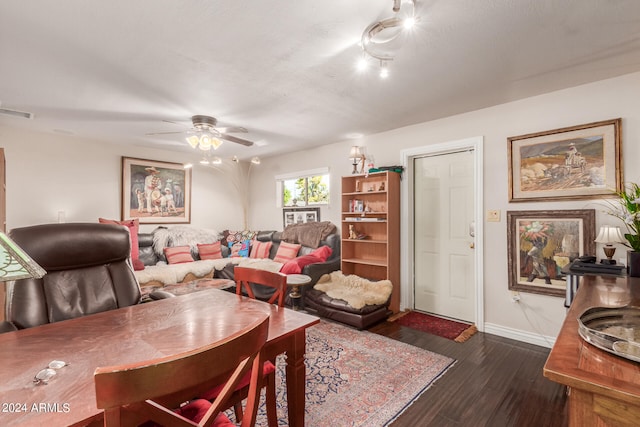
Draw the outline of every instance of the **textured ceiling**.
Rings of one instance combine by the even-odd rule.
[[[215,154],[245,158],[271,155],[344,140],[355,134],[367,135],[640,70],[640,0],[417,0],[418,25],[397,48],[388,79],[382,81],[375,72],[360,73],[354,68],[361,51],[357,44],[364,29],[372,22],[392,16],[392,0],[237,0],[233,1],[117,0],[3,0],[0,4],[0,107],[34,113],[32,120],[0,116],[0,125],[88,137],[107,142],[157,147],[173,150],[190,150],[181,135],[145,136],[149,133],[188,130],[192,114],[215,115],[222,125],[243,126],[250,132],[236,135],[257,142],[250,148],[227,142]]]

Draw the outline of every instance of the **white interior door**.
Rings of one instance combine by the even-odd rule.
[[[475,272],[474,255],[475,239],[474,154],[472,149],[468,151],[413,158],[414,182],[414,294],[415,309],[469,322],[475,322]]]

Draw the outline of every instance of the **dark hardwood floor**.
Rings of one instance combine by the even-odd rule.
[[[482,426],[501,427],[505,426],[536,427],[568,426],[565,388],[543,377],[542,371],[550,349],[478,332],[463,344],[398,325],[394,322],[384,322],[368,329],[373,332],[456,359],[456,363],[393,423],[392,427],[440,426]]]

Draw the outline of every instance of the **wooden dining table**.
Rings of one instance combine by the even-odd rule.
[[[268,339],[264,349],[267,358],[274,359],[278,354],[286,353],[286,379],[289,426],[304,426],[305,404],[305,369],[304,358],[307,328],[319,322],[317,317],[237,295],[221,290],[213,289],[128,307],[17,331],[0,334],[0,426],[63,426],[100,425],[103,412],[96,407],[94,381],[94,372],[97,367],[139,362],[192,350],[223,339],[241,330],[263,313],[268,312],[270,316]],[[56,374],[45,384],[33,382],[34,376],[55,360],[63,361],[68,365],[54,370]]]

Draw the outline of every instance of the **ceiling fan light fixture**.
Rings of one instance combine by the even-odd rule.
[[[191,136],[186,138],[186,140],[190,145],[194,149],[198,147],[199,142],[199,138],[195,135],[193,135]]]
[[[222,145],[223,141],[218,138],[214,137],[210,139],[210,144],[214,149],[215,150],[217,149]]]

